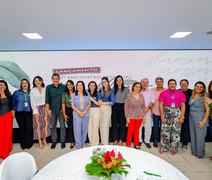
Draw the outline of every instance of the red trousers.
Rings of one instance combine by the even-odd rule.
[[[133,133],[134,135],[134,146],[139,146],[139,130],[142,123],[142,119],[137,120],[139,119],[134,120],[136,119],[130,119],[130,123],[128,125],[128,130],[127,135],[126,146],[130,147],[131,145],[132,139]]]
[[[5,114],[0,116],[0,158],[3,159],[4,159],[9,156],[9,154],[11,151],[13,146],[12,142],[12,138],[13,122],[13,116],[11,111]]]

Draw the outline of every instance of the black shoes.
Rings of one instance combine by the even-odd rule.
[[[51,149],[55,149],[57,144],[56,142],[53,142],[51,146]],[[61,142],[61,149],[64,149],[66,146],[65,142]]]
[[[21,144],[21,148],[22,150],[29,149],[33,146],[33,144],[29,144],[25,145]]]
[[[56,142],[53,142],[51,146],[51,149],[55,149],[55,148],[57,144]]]
[[[61,149],[64,149],[66,146],[65,142],[61,142]]]
[[[157,148],[158,148],[158,142],[156,140],[153,144],[154,147]]]
[[[21,146],[21,149],[24,150],[27,148],[25,146]]]
[[[25,148],[29,149],[34,145],[29,145]]]
[[[134,144],[134,148],[140,150],[140,146],[135,146]]]
[[[148,143],[144,142],[144,143],[149,150],[151,147],[152,146]]]

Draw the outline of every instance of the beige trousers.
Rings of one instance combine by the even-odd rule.
[[[89,120],[88,129],[88,135],[91,147],[92,146],[97,146],[99,143],[99,131],[100,115],[100,108],[98,107],[91,107],[90,110]]]
[[[145,127],[144,136],[145,136],[144,140],[146,143],[150,143],[150,139],[151,137],[153,120],[151,111],[149,111],[146,115],[146,119],[144,123],[143,121],[139,131],[139,142],[142,142],[142,127]]]
[[[101,143],[104,145],[108,145],[109,141],[109,127],[111,120],[111,112],[112,114],[111,106],[103,105],[100,108],[100,127]]]

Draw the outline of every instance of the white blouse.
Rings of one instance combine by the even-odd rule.
[[[36,88],[38,87],[35,87],[31,89],[30,93],[30,97],[31,105],[33,112],[33,114],[39,114],[38,111],[37,106],[45,105],[45,88],[42,88],[42,92],[40,93],[38,89]]]

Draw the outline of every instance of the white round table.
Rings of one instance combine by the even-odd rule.
[[[91,162],[90,158],[92,155],[93,149],[99,147],[108,150],[116,149],[116,150],[121,152],[123,156],[127,161],[127,163],[131,165],[131,169],[129,169],[129,172],[125,179],[132,180],[137,180],[140,175],[145,171],[161,175],[160,179],[154,176],[149,176],[148,179],[152,179],[175,180],[188,180],[188,178],[177,169],[165,161],[152,154],[131,148],[120,146],[113,146],[107,145],[109,146],[99,146],[91,147],[73,151],[62,156],[54,160],[41,169],[33,178],[33,180],[78,180],[93,179],[93,177],[88,176],[85,170],[85,165],[90,162]],[[147,178],[142,178],[145,179]]]

